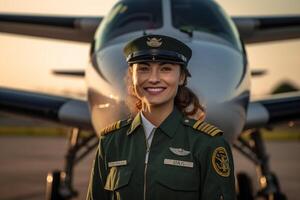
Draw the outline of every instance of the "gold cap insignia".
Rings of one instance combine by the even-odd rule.
[[[228,155],[226,149],[223,147],[217,147],[214,151],[212,157],[212,162],[214,170],[221,176],[226,177],[228,177],[230,174],[230,169]]]
[[[147,38],[147,45],[151,47],[160,47],[162,44],[162,38],[158,38],[152,37],[154,38]]]

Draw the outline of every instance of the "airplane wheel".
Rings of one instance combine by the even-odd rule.
[[[245,173],[238,173],[237,175],[237,179],[239,191],[237,197],[238,200],[254,200],[253,195],[253,191],[251,178]]]
[[[62,200],[63,198],[61,197],[59,189],[60,189],[61,178],[61,172],[59,171],[53,171],[52,173],[48,173],[47,177],[46,194],[46,200]]]
[[[258,193],[258,197],[262,198],[266,200],[287,200],[287,197],[281,192],[279,182],[277,176],[273,173],[271,173],[268,180],[269,184],[272,184],[272,191],[275,189],[275,192],[272,192],[268,191],[270,190],[269,188],[265,188],[265,189],[259,192]]]
[[[286,196],[284,194],[280,193],[275,193],[274,196],[273,200],[287,200]]]
[[[273,173],[271,173],[271,179],[275,185],[277,189],[277,191],[274,195],[274,196],[273,200],[287,200],[287,198],[281,191],[279,183],[277,176]]]

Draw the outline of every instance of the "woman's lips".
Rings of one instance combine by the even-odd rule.
[[[154,95],[156,95],[161,93],[167,88],[163,87],[147,87],[143,89],[146,90],[149,94]]]

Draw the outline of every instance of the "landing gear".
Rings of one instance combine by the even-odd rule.
[[[286,196],[281,192],[278,180],[275,174],[273,173],[271,173],[269,177],[266,179],[268,183],[271,186],[267,187],[266,187],[260,190],[257,195],[259,197],[261,197],[268,200],[287,200]]]
[[[257,170],[257,174],[259,185],[258,193],[254,196],[267,200],[286,200],[285,195],[281,192],[279,182],[274,173],[270,172],[269,162],[269,158],[266,152],[265,145],[262,139],[260,130],[254,129],[248,132],[250,136],[249,142],[242,137],[239,137],[237,142],[233,145],[237,150],[249,159],[256,165]],[[238,182],[238,187],[242,189],[238,195],[245,197],[239,199],[246,199],[247,194],[252,186],[248,186],[251,185],[251,180],[250,182],[245,174],[241,174],[243,175],[237,176]]]
[[[46,200],[67,200],[77,196],[77,192],[75,190],[73,186],[73,170],[75,165],[81,160],[91,151],[98,145],[98,138],[95,133],[85,133],[88,135],[83,136],[82,132],[77,128],[72,128],[69,139],[68,151],[65,158],[66,160],[65,167],[64,171],[54,171],[48,174],[47,179],[46,196]]]
[[[238,191],[237,200],[254,200],[253,194],[253,190],[251,178],[245,173],[238,173],[237,176]]]
[[[60,173],[59,171],[55,171],[52,173],[48,173],[47,177],[46,192],[46,199],[49,200],[53,200],[55,199],[60,200],[62,199],[59,191],[60,185],[61,184],[60,177]]]

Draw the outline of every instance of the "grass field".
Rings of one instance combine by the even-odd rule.
[[[46,136],[65,136],[69,131],[69,129],[67,128],[45,127],[9,127],[11,126],[3,127],[4,126],[0,127],[0,135],[7,136],[37,136],[41,137]]]
[[[65,136],[69,133],[70,129],[71,128],[57,127],[44,127],[46,126],[40,127],[25,127],[27,126],[21,127],[5,126],[1,126],[0,129],[0,136],[31,136],[42,137],[46,136],[61,137]],[[300,141],[300,129],[296,128],[278,127],[279,128],[274,128],[273,131],[269,131],[262,128],[263,138],[269,141],[284,140],[284,141],[291,140],[295,140]]]
[[[300,141],[300,129],[292,129],[277,128],[279,129],[274,129],[274,131],[273,132],[269,131],[263,131],[263,138],[266,140],[296,140]]]

